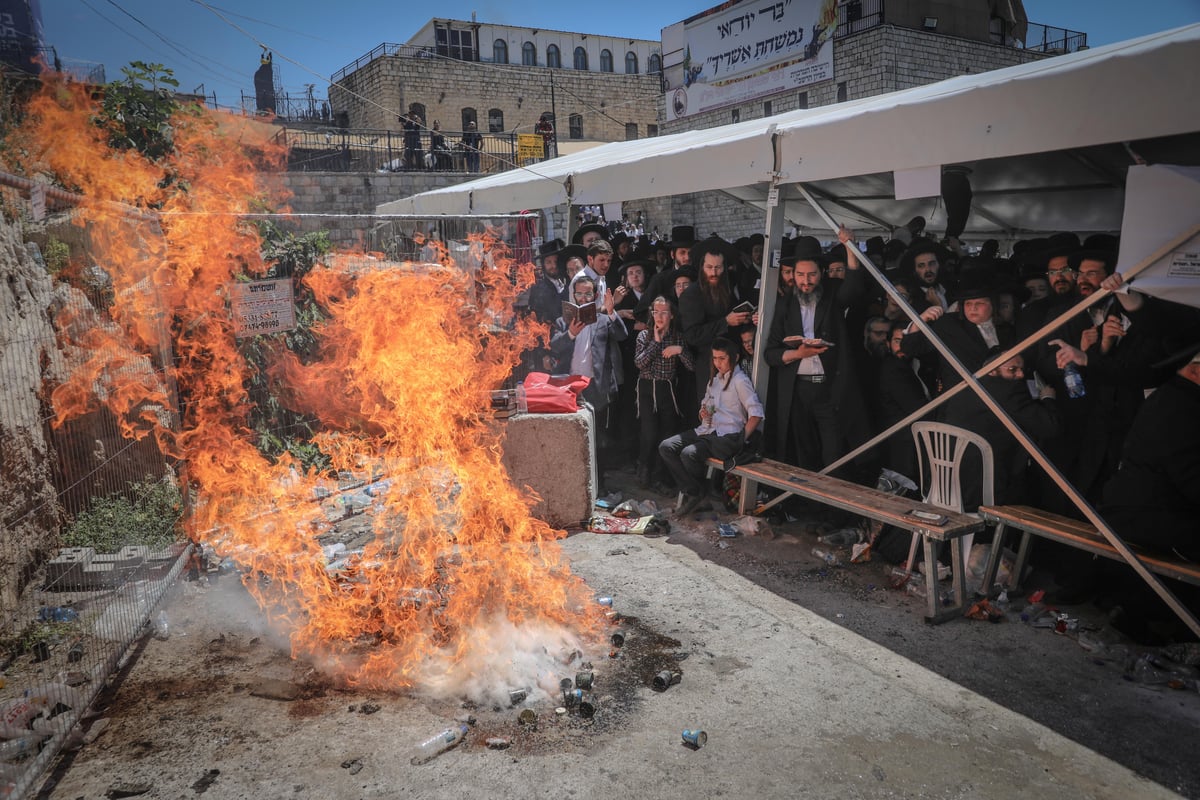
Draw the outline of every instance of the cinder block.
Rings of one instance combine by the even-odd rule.
[[[595,441],[593,416],[589,409],[570,414],[521,414],[497,423],[508,426],[502,452],[502,461],[516,487],[530,486],[542,498],[532,509],[533,515],[553,526],[561,528],[575,528],[590,514],[596,495]]]
[[[46,563],[46,584],[48,589],[62,591],[75,590],[83,581],[82,571],[91,562],[95,555],[94,549],[89,547],[75,547],[73,548],[60,548],[58,556]]]

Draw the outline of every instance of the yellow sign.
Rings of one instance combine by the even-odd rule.
[[[518,160],[523,162],[527,159],[542,159],[544,156],[544,141],[542,135],[538,134],[518,134],[517,138],[518,152]]]

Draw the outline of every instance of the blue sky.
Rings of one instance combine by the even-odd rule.
[[[716,4],[711,2],[609,0],[596,4],[541,0],[499,5],[495,0],[444,0],[430,7],[408,2],[348,2],[343,4],[305,0],[257,0],[253,3],[216,0],[41,0],[46,39],[64,59],[104,64],[109,81],[121,77],[120,68],[134,60],[157,62],[174,69],[182,90],[215,92],[221,106],[237,106],[241,92],[252,95],[252,76],[259,63],[259,41],[272,47],[285,90],[300,97],[306,84],[315,84],[316,97],[324,97],[324,86],[330,75],[383,42],[405,42],[436,12],[442,17],[469,19],[473,10],[480,21],[659,40],[661,29]],[[1136,4],[1128,0],[1024,0],[1029,21],[1086,32],[1092,47],[1200,21],[1200,0],[1149,0]]]

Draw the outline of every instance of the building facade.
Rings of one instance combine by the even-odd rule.
[[[452,140],[473,121],[482,134],[531,133],[543,114],[553,120],[560,155],[595,143],[627,140],[657,135],[661,66],[659,42],[466,21],[433,19],[403,45],[383,44],[334,75],[329,97],[334,117],[349,128],[400,130],[399,116],[414,110],[428,127],[436,120]]]

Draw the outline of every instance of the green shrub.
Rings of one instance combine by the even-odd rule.
[[[171,481],[131,483],[128,492],[101,498],[93,498],[91,509],[80,513],[65,534],[64,545],[72,547],[92,547],[98,552],[114,552],[127,545],[144,545],[159,549],[178,540],[176,527],[182,512],[182,499],[178,488]]]

